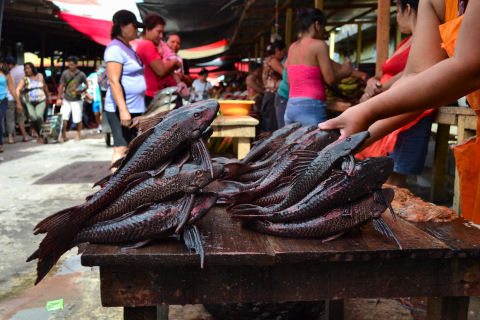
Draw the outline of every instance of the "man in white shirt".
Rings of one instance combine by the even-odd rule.
[[[208,99],[210,96],[210,90],[214,87],[207,81],[208,71],[204,68],[203,67],[199,73],[200,77],[200,79],[195,79],[192,84],[192,87],[190,101],[193,102],[204,100]]]

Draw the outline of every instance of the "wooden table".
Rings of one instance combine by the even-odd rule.
[[[413,224],[399,218],[395,224],[388,214],[383,215],[404,248],[400,251],[393,241],[380,235],[369,224],[336,240],[324,243],[319,240],[277,238],[242,229],[239,222],[228,217],[223,208],[214,208],[198,225],[203,237],[206,254],[204,270],[200,268],[199,256],[186,250],[181,242],[171,239],[125,253],[118,246],[90,245],[80,258],[83,266],[100,266],[101,296],[102,305],[106,307],[124,306],[124,319],[156,319],[157,307],[161,305],[211,303],[302,301],[330,300],[330,319],[343,319],[343,298],[407,297],[430,297],[428,307],[429,319],[467,319],[469,296],[480,294],[480,229],[467,225],[465,220],[459,219],[450,223],[423,223]]]
[[[435,115],[434,122],[438,123],[433,171],[432,181],[431,198],[432,201],[438,201],[443,199],[445,195],[446,185],[446,171],[448,152],[448,143],[450,136],[450,125],[456,125],[458,129],[457,138],[457,143],[460,143],[475,135],[477,117],[474,111],[468,107],[439,107]],[[455,170],[453,209],[461,214],[458,171]]]
[[[258,119],[248,116],[229,116],[221,115],[216,118],[211,125],[214,130],[212,137],[233,137],[234,148],[238,159],[244,158],[250,150],[250,139],[256,136],[255,128],[259,123]]]

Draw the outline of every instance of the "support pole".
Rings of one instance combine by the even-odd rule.
[[[363,24],[359,23],[357,25],[357,42],[356,61],[356,68],[360,68],[359,67],[361,61],[362,43],[362,25]]]
[[[1,46],[2,29],[3,21],[4,10],[5,4],[5,0],[0,0],[0,50],[2,49]]]
[[[315,0],[315,8],[321,10],[323,10],[324,6],[324,1],[322,0]]]
[[[257,62],[259,55],[259,44],[257,43],[255,43],[254,50],[254,56],[255,62]]]
[[[402,40],[402,34],[399,27],[398,26],[397,24],[396,29],[395,43],[395,47],[396,49],[401,42]]]
[[[285,32],[285,39],[286,47],[289,48],[292,41],[292,18],[293,14],[292,12],[292,8],[287,8],[286,13]]]
[[[376,73],[379,73],[381,70],[382,64],[388,57],[389,38],[390,28],[390,0],[378,0],[378,6],[377,13],[378,11],[377,22],[377,29],[376,52]]]
[[[41,57],[40,66],[40,70],[44,71],[44,60],[46,53],[45,54],[46,42],[46,36],[45,32],[42,32],[41,35],[41,49],[40,53]]]
[[[333,61],[335,49],[335,31],[331,31],[330,34],[330,39],[329,52],[329,56]]]

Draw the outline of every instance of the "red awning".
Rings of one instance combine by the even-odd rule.
[[[86,17],[67,13],[59,11],[55,13],[62,19],[70,24],[74,28],[80,32],[88,36],[96,42],[105,46],[109,44],[111,40],[110,35],[111,28],[113,24],[111,21],[96,19]]]

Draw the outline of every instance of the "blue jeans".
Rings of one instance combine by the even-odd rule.
[[[0,145],[3,145],[3,127],[4,117],[7,110],[8,105],[8,101],[7,98],[4,98],[4,99],[0,101]]]
[[[326,106],[323,101],[311,98],[295,97],[297,98],[290,98],[288,101],[286,110],[284,118],[286,124],[297,122],[299,122],[304,126],[318,125],[318,123],[326,121]]]

